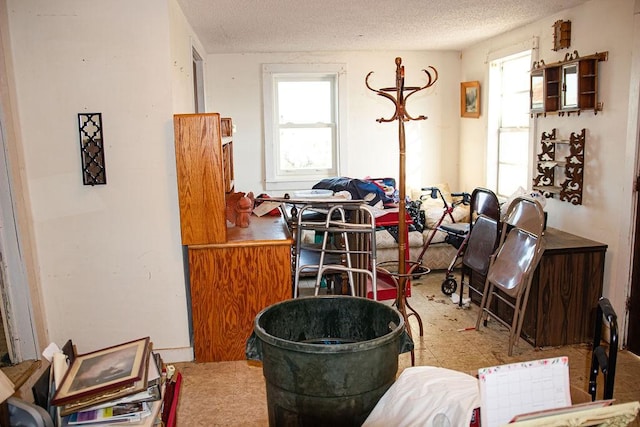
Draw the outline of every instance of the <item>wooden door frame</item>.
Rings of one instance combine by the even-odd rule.
[[[628,294],[626,308],[627,328],[624,340],[624,344],[629,350],[635,354],[640,354],[640,324],[631,321],[631,308],[636,306],[635,310],[640,310],[640,216],[640,197],[638,197],[638,190],[640,190],[640,171],[635,184],[635,228],[633,245],[632,250],[631,281]]]
[[[2,204],[0,213],[4,225],[1,236],[0,249],[3,253],[4,261],[4,283],[2,293],[2,303],[8,323],[11,357],[12,363],[18,363],[30,359],[39,359],[41,350],[45,348],[49,340],[45,325],[41,291],[37,273],[37,266],[32,218],[30,213],[28,189],[25,183],[23,150],[18,129],[15,101],[17,97],[15,90],[13,66],[10,51],[7,3],[0,0],[0,69],[5,78],[0,79],[0,122],[2,128],[0,138],[0,178],[2,182],[0,193]]]
[[[629,225],[620,232],[619,243],[628,243],[628,248],[621,247],[621,259],[618,265],[620,271],[628,271],[628,275],[622,278],[626,280],[624,313],[618,313],[618,322],[624,322],[621,329],[622,335],[620,342],[625,348],[633,347],[636,354],[640,354],[640,322],[631,322],[631,311],[633,307],[640,312],[640,169],[640,75],[640,15],[640,0],[634,0],[632,51],[630,73],[630,86],[631,90],[629,102],[627,143],[625,152],[627,153],[624,171],[624,176],[628,178],[632,186],[631,197],[628,205],[624,202],[622,207],[628,218],[621,217],[622,223]],[[628,269],[620,270],[626,266],[622,263],[629,263]],[[628,236],[634,237],[630,242]],[[630,343],[630,338],[636,341]]]

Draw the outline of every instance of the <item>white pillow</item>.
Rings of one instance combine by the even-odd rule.
[[[477,379],[470,375],[443,368],[427,366],[405,368],[396,381],[382,397],[364,422],[363,427],[388,427],[449,425],[447,426],[469,426],[474,408],[480,407],[480,397]]]
[[[440,206],[439,208],[429,208],[424,210],[425,214],[426,226],[427,228],[431,229],[435,228],[438,222],[442,216],[444,212],[444,207]],[[461,222],[468,222],[469,218],[469,213],[470,209],[468,205],[460,204],[455,207],[452,213],[452,215],[456,223]],[[450,215],[446,215],[441,224],[448,224],[452,223]]]

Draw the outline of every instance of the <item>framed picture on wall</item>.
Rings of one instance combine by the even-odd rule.
[[[461,117],[479,118],[480,114],[480,86],[479,81],[473,81],[469,82],[461,82]]]

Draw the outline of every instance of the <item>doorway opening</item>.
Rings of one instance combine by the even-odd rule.
[[[36,338],[32,316],[32,308],[20,241],[16,216],[9,162],[6,156],[8,142],[6,136],[3,110],[0,107],[0,315],[0,334],[0,365],[21,363],[25,360],[37,358]]]
[[[194,109],[195,113],[205,113],[204,90],[204,62],[201,56],[194,47],[192,50],[192,62],[194,98]]]

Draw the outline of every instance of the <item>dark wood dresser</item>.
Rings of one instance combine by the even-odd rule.
[[[605,255],[607,245],[549,227],[544,234],[546,243],[545,250],[533,278],[521,336],[535,347],[555,346],[588,342],[592,340],[595,312],[598,299],[602,295]],[[496,301],[498,314],[504,319],[511,320],[512,312],[506,305]],[[477,274],[472,274],[471,280],[479,290],[484,288],[484,277]],[[479,305],[481,297],[477,294],[472,294],[472,300]]]

